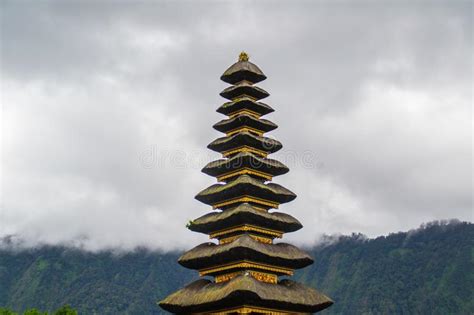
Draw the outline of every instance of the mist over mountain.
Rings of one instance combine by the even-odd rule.
[[[455,221],[426,223],[416,230],[396,233],[371,239],[359,234],[347,236],[327,236],[319,244],[307,249],[316,261],[312,266],[296,272],[295,278],[328,294],[336,303],[321,314],[474,314],[474,223]],[[132,252],[114,251],[88,252],[63,246],[46,246],[28,249],[16,247],[11,239],[4,240],[0,254],[0,305],[19,311],[32,307],[44,310],[51,310],[68,303],[82,314],[163,314],[155,302],[196,278],[198,273],[182,268],[176,261],[181,252],[161,252],[138,249]]]
[[[267,135],[283,143],[283,148],[271,156],[288,166],[291,172],[274,180],[299,196],[286,210],[308,227],[288,237],[294,243],[308,244],[320,234],[361,232],[371,237],[410,229],[422,222],[453,217],[472,222],[472,155],[473,1],[374,1],[277,1],[213,1],[212,6],[189,1],[0,1],[2,93],[2,177],[3,183],[0,216],[0,236],[19,235],[28,246],[65,244],[76,247],[76,240],[88,251],[120,247],[129,250],[141,245],[152,249],[183,250],[204,241],[207,236],[189,233],[182,226],[210,209],[191,197],[215,181],[199,171],[219,155],[205,147],[220,134],[210,126],[225,117],[214,111],[225,101],[218,93],[229,86],[219,78],[244,49],[269,79],[258,84],[271,95],[264,101],[276,110],[266,117],[279,126]]]

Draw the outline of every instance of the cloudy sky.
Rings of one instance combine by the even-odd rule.
[[[244,49],[269,78],[260,85],[272,95],[265,101],[277,110],[266,117],[281,126],[270,135],[281,141],[285,148],[273,156],[288,164],[291,172],[274,180],[298,194],[297,200],[280,208],[300,219],[305,227],[286,238],[295,243],[312,244],[323,234],[361,232],[371,237],[410,229],[432,220],[454,218],[473,221],[472,170],[473,5],[471,1],[421,2],[268,1],[202,2],[143,1],[139,4],[126,1],[1,1],[1,64],[2,138],[0,236],[14,235],[28,246],[39,244],[69,244],[89,249],[146,247],[163,249],[188,248],[207,239],[185,229],[186,222],[211,210],[193,198],[196,193],[214,183],[214,179],[200,172],[203,165],[220,156],[204,148],[220,134],[210,126],[224,117],[214,111],[224,100],[217,94],[227,86],[218,78]]]

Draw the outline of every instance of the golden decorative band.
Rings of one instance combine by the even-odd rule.
[[[233,308],[225,309],[217,311],[213,311],[204,313],[196,313],[202,315],[218,315],[239,314],[255,314],[278,315],[296,315],[311,314],[309,313],[293,312],[289,312],[272,309],[258,307],[248,306],[244,306]]]
[[[251,234],[249,234],[250,237],[262,243],[268,244],[272,244],[273,243],[273,239],[271,238],[264,237]],[[241,235],[235,235],[230,237],[219,239],[219,244],[221,245],[229,243],[233,241]]]
[[[235,236],[219,239],[219,244],[222,245],[230,243],[236,239],[239,235],[235,235]]]
[[[246,114],[255,118],[259,119],[261,116],[262,115],[258,113],[248,109],[243,109],[236,111],[229,114],[228,115],[229,118],[233,118],[241,114]]]
[[[263,282],[276,284],[278,281],[278,276],[274,274],[249,270],[251,271],[248,271],[251,276],[257,280]],[[243,273],[241,272],[234,272],[226,274],[215,276],[215,282],[218,283],[228,281],[237,276]]]
[[[250,237],[251,237],[256,240],[262,243],[269,244],[273,244],[273,239],[265,237],[255,235],[251,234],[250,233]]]
[[[217,283],[229,281],[230,280],[236,276],[240,274],[240,272],[232,272],[234,273],[230,273],[216,276],[215,278],[215,282]]]
[[[234,97],[233,99],[232,97],[232,101],[234,101],[234,102],[240,99],[245,98],[251,99],[253,101],[257,101],[257,98],[254,97],[246,94],[239,94],[239,95]],[[244,82],[246,81],[242,81],[240,82]],[[237,85],[240,83],[235,84]]]
[[[254,271],[250,271],[251,276],[255,278],[257,280],[263,282],[276,284],[278,281],[278,276],[274,274],[267,273]]]
[[[225,265],[222,265],[218,267],[207,268],[199,270],[199,276],[203,276],[234,269],[250,269],[250,268],[263,270],[276,273],[288,275],[293,275],[293,270],[291,269],[273,266],[244,260],[244,261],[237,262]]]
[[[221,182],[228,178],[234,177],[234,176],[247,174],[250,175],[254,175],[263,178],[267,180],[272,180],[272,175],[263,172],[248,168],[244,167],[246,168],[243,168],[226,173],[217,177],[217,181]]]
[[[243,231],[244,232],[251,231],[260,233],[270,235],[277,238],[281,238],[283,236],[283,232],[282,232],[275,230],[263,228],[257,226],[245,224],[239,226],[233,227],[226,229],[220,230],[210,234],[209,237],[212,238],[216,238],[223,235],[229,234],[235,232]]]
[[[274,202],[259,198],[250,196],[243,196],[241,197],[236,198],[229,200],[228,200],[212,205],[213,209],[216,209],[227,206],[237,203],[251,202],[254,203],[261,205],[268,206],[268,207],[278,209],[279,203]]]
[[[234,149],[222,152],[222,156],[224,157],[228,157],[230,155],[237,153],[244,152],[248,152],[253,153],[265,158],[268,156],[268,153],[264,151],[257,149],[245,145]]]
[[[240,127],[226,132],[226,136],[231,136],[240,132],[251,132],[259,136],[262,136],[265,132],[251,127],[245,126],[244,127]]]

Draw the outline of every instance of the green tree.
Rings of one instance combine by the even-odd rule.
[[[46,312],[42,312],[36,309],[36,308],[32,308],[34,309],[27,310],[22,314],[25,315],[48,315],[48,313]]]
[[[0,307],[0,315],[18,315],[18,314],[8,309]]]
[[[54,315],[78,315],[77,311],[73,309],[68,305],[66,305],[55,311]]]

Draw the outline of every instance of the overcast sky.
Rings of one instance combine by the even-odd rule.
[[[71,244],[89,249],[146,247],[163,249],[188,248],[208,238],[185,228],[186,222],[210,211],[210,207],[193,200],[195,194],[216,181],[199,170],[220,155],[207,151],[206,145],[221,135],[210,126],[224,117],[214,111],[225,101],[217,94],[228,85],[218,79],[244,49],[269,78],[260,85],[272,95],[264,101],[277,111],[265,117],[280,125],[271,135],[283,143],[284,149],[272,156],[288,164],[291,172],[274,180],[298,194],[298,199],[279,208],[299,218],[305,227],[285,239],[300,244],[312,244],[323,234],[361,232],[371,237],[410,229],[432,220],[454,218],[473,221],[472,174],[473,3],[469,1],[421,2],[288,1],[182,2],[37,1],[1,1],[2,184],[1,189],[0,236],[15,235],[29,246],[39,244]]]

